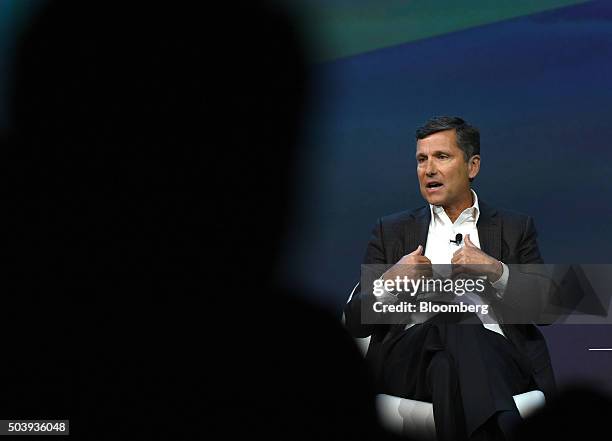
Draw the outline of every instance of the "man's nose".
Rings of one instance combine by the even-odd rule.
[[[434,161],[427,161],[426,168],[426,170],[425,171],[427,176],[434,176],[437,172],[435,165],[433,162]]]

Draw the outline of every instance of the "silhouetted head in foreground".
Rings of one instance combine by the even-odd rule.
[[[20,290],[7,295],[18,299],[36,290],[45,307],[18,310],[19,342],[39,342],[34,351],[24,344],[16,363],[3,369],[6,383],[18,385],[4,394],[7,409],[13,409],[16,417],[70,417],[74,437],[116,440],[137,438],[190,439],[215,436],[214,427],[221,428],[229,438],[245,427],[254,438],[281,439],[336,437],[372,438],[379,430],[375,420],[373,394],[364,363],[347,333],[335,319],[271,286],[280,240],[286,226],[293,161],[308,81],[303,46],[285,14],[256,2],[209,7],[164,4],[61,0],[48,3],[30,25],[19,48],[13,101],[14,133],[1,161],[8,195],[4,214],[11,236],[3,249],[7,273],[15,275]],[[38,289],[26,292],[22,282],[38,283]]]
[[[229,7],[209,6],[205,7],[103,2],[51,1],[32,22],[19,47],[12,109],[16,136],[3,161],[11,193],[17,196],[7,211],[15,234],[13,246],[28,260],[27,268],[51,272],[121,274],[153,273],[192,274],[201,272],[210,260],[226,263],[248,258],[269,269],[273,266],[276,245],[283,232],[288,205],[288,186],[307,82],[304,51],[298,36],[283,13],[258,2],[240,2]]]

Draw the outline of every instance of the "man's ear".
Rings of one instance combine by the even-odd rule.
[[[479,172],[480,168],[480,155],[474,155],[469,159],[468,164],[468,174],[470,179],[474,179]]]

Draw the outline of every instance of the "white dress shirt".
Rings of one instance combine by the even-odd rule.
[[[477,194],[472,189],[473,205],[462,212],[453,224],[443,208],[439,206],[430,205],[431,215],[425,251],[425,255],[432,263],[434,272],[442,276],[449,276],[443,272],[449,272],[452,257],[457,250],[464,246],[464,239],[458,245],[449,241],[456,238],[458,232],[465,238],[468,233],[472,243],[481,249],[477,226],[480,213]],[[505,336],[498,323],[492,310],[489,306],[487,314],[477,313],[484,326],[488,329]],[[508,281],[509,270],[506,264],[502,263],[503,271],[500,279],[491,284],[497,291],[498,297],[502,297]],[[475,305],[490,304],[487,300],[474,293],[465,293],[460,300],[465,303],[471,303]],[[430,314],[426,317],[420,315],[417,320],[421,322],[436,314]],[[406,326],[407,329],[416,323],[411,323]],[[436,267],[436,265],[443,265],[443,267]]]

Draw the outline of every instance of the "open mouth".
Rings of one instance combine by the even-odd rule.
[[[429,189],[433,189],[441,187],[444,184],[437,182],[431,182],[427,184],[426,183],[426,188]]]

